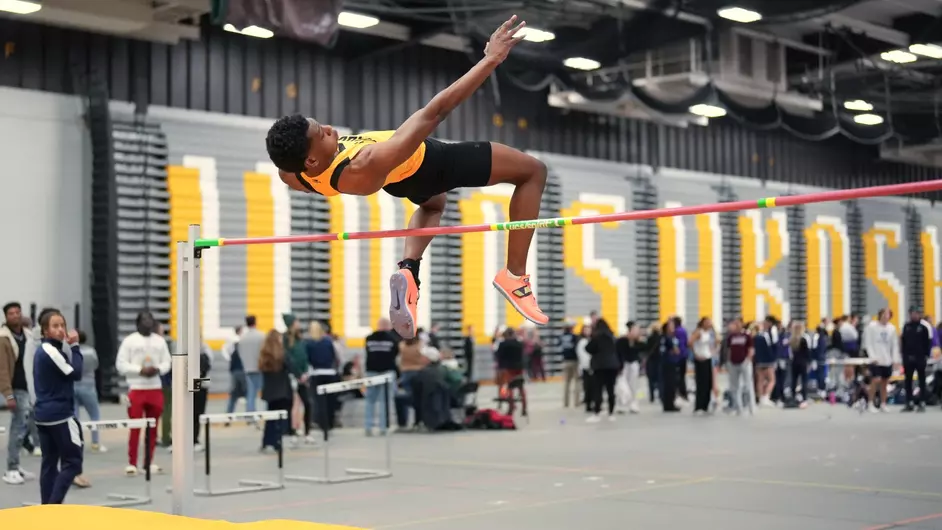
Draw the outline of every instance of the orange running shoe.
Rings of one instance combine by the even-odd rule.
[[[389,312],[393,329],[404,339],[410,339],[415,337],[417,317],[417,302],[419,297],[418,288],[412,273],[409,269],[400,269],[390,277],[391,300]]]
[[[514,307],[523,317],[537,325],[546,325],[549,319],[539,307],[535,296],[530,286],[529,275],[525,275],[519,278],[513,278],[505,267],[497,275],[493,281],[493,285]]]

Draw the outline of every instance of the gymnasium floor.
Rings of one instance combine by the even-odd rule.
[[[394,436],[394,476],[390,479],[335,485],[290,484],[284,491],[199,499],[195,516],[241,522],[268,519],[295,519],[379,529],[396,528],[467,530],[494,529],[572,529],[588,523],[595,530],[704,528],[730,530],[783,530],[942,529],[942,423],[937,408],[922,415],[885,414],[861,416],[841,406],[817,405],[805,410],[762,410],[756,417],[694,417],[688,412],[667,416],[647,406],[638,416],[619,416],[615,423],[587,424],[579,410],[560,411],[558,384],[533,385],[532,422],[517,432],[475,432],[427,435],[401,433]],[[240,478],[265,478],[274,472],[274,457],[257,454],[260,433],[251,427],[217,428],[213,446],[216,485],[226,487]],[[85,458],[93,489],[71,491],[68,501],[94,503],[109,491],[134,492],[144,479],[123,477],[122,435],[108,432],[104,440],[112,451]],[[334,468],[381,466],[383,451],[381,438],[366,439],[359,428],[342,430],[331,453],[338,458]],[[319,450],[303,449],[287,452],[286,465],[291,473],[320,474]],[[0,509],[36,500],[37,486],[33,481],[22,488],[0,484]],[[154,478],[155,504],[144,509],[167,511],[170,507],[168,475]],[[23,457],[28,470],[38,470],[38,458]],[[105,417],[120,417],[122,409],[108,405]],[[158,462],[169,467],[170,456],[158,448]],[[480,403],[485,403],[493,389],[483,389]],[[222,402],[210,402],[210,412],[218,412]],[[201,484],[201,460],[196,483]]]

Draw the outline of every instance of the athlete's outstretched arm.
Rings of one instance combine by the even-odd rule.
[[[525,26],[525,22],[516,25],[516,14],[494,31],[485,49],[485,57],[454,83],[438,94],[424,107],[415,113],[403,123],[389,141],[376,144],[363,149],[349,164],[338,183],[338,191],[348,194],[368,195],[378,192],[384,184],[387,174],[409,158],[448,115],[460,104],[469,98],[507,57],[510,51],[520,40],[514,36]]]

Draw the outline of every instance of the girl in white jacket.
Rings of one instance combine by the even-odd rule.
[[[899,342],[899,337],[895,326],[889,322],[892,317],[892,311],[888,309],[881,309],[878,313],[877,320],[871,321],[864,330],[862,344],[862,348],[866,353],[871,363],[870,369],[871,383],[868,389],[871,413],[877,411],[873,404],[876,391],[879,387],[881,402],[880,411],[887,412],[887,386],[894,367],[900,363]]]

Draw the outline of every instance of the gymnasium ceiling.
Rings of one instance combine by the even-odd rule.
[[[942,81],[942,60],[919,56],[915,61],[901,64],[881,59],[881,52],[909,49],[912,44],[942,44],[942,0],[343,0],[343,10],[371,15],[381,22],[368,28],[354,29],[343,27],[334,52],[352,56],[377,56],[409,46],[423,45],[479,53],[488,34],[511,13],[516,13],[532,27],[553,32],[555,38],[545,42],[523,42],[515,52],[515,59],[508,68],[527,80],[546,79],[550,76],[574,74],[562,64],[567,57],[589,57],[601,63],[600,73],[622,67],[630,56],[697,38],[701,38],[733,27],[784,43],[789,89],[839,101],[862,98],[872,103],[876,111],[901,119],[937,124]],[[200,38],[200,24],[206,25],[212,0],[32,0],[42,2],[43,10],[28,16],[38,22],[167,43]],[[743,24],[718,17],[717,10],[734,5],[762,13],[761,21]]]
[[[439,34],[457,34],[467,38],[477,50],[489,32],[510,13],[516,13],[532,27],[554,32],[555,39],[540,43],[523,42],[518,48],[518,60],[513,68],[528,70],[531,78],[563,71],[562,61],[568,57],[589,57],[601,62],[601,71],[611,71],[628,57],[735,26],[783,43],[787,48],[786,65],[790,89],[841,99],[866,99],[880,112],[892,111],[893,116],[935,120],[942,77],[942,60],[919,56],[917,61],[901,64],[883,60],[880,53],[908,49],[911,44],[942,43],[942,0],[518,0],[346,0],[344,9],[372,14],[381,20],[408,26],[411,37],[427,38]],[[732,5],[760,12],[763,20],[746,25],[719,18],[718,10]]]

